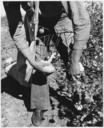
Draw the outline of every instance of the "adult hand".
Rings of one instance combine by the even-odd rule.
[[[77,50],[73,50],[71,58],[71,64],[70,71],[72,75],[80,74],[80,58],[82,54],[82,50],[80,49],[75,49]]]
[[[42,72],[50,74],[56,71],[55,70],[55,69],[53,65],[48,61],[40,60],[42,61],[37,62],[37,64],[36,69],[37,69]]]
[[[81,74],[80,73],[80,67],[79,62],[74,62],[76,63],[72,63],[70,67],[70,71],[71,75]]]

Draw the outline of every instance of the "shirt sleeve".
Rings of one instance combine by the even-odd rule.
[[[69,2],[70,6],[71,14],[73,23],[74,31],[74,44],[73,48],[76,49],[85,49],[86,47],[87,42],[89,38],[90,30],[90,20],[87,10],[85,9],[84,4],[83,2],[75,1],[71,1]]]

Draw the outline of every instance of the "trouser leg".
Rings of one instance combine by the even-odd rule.
[[[50,106],[49,91],[49,86],[47,84],[47,76],[45,76],[42,72],[36,71],[34,75],[32,77],[31,92],[31,109],[35,109],[35,108],[43,110],[49,110],[51,107]]]

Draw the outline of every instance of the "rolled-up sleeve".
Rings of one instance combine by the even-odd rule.
[[[83,2],[75,1],[71,1],[69,2],[72,15],[73,24],[74,28],[74,43],[75,41],[73,48],[76,49],[85,49],[86,47],[87,42],[89,38],[90,30],[90,19],[87,11],[85,7]]]

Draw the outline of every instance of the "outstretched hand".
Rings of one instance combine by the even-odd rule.
[[[55,57],[55,53],[53,53],[50,58],[46,61],[45,60],[41,60],[37,62],[37,69],[42,72],[50,74],[54,72],[55,72],[55,68],[54,67],[51,63],[52,61]]]
[[[42,72],[45,73],[50,74],[56,71],[55,70],[55,69],[53,65],[48,61],[46,61],[42,60],[38,62],[38,67],[37,65],[38,68],[37,69]]]

